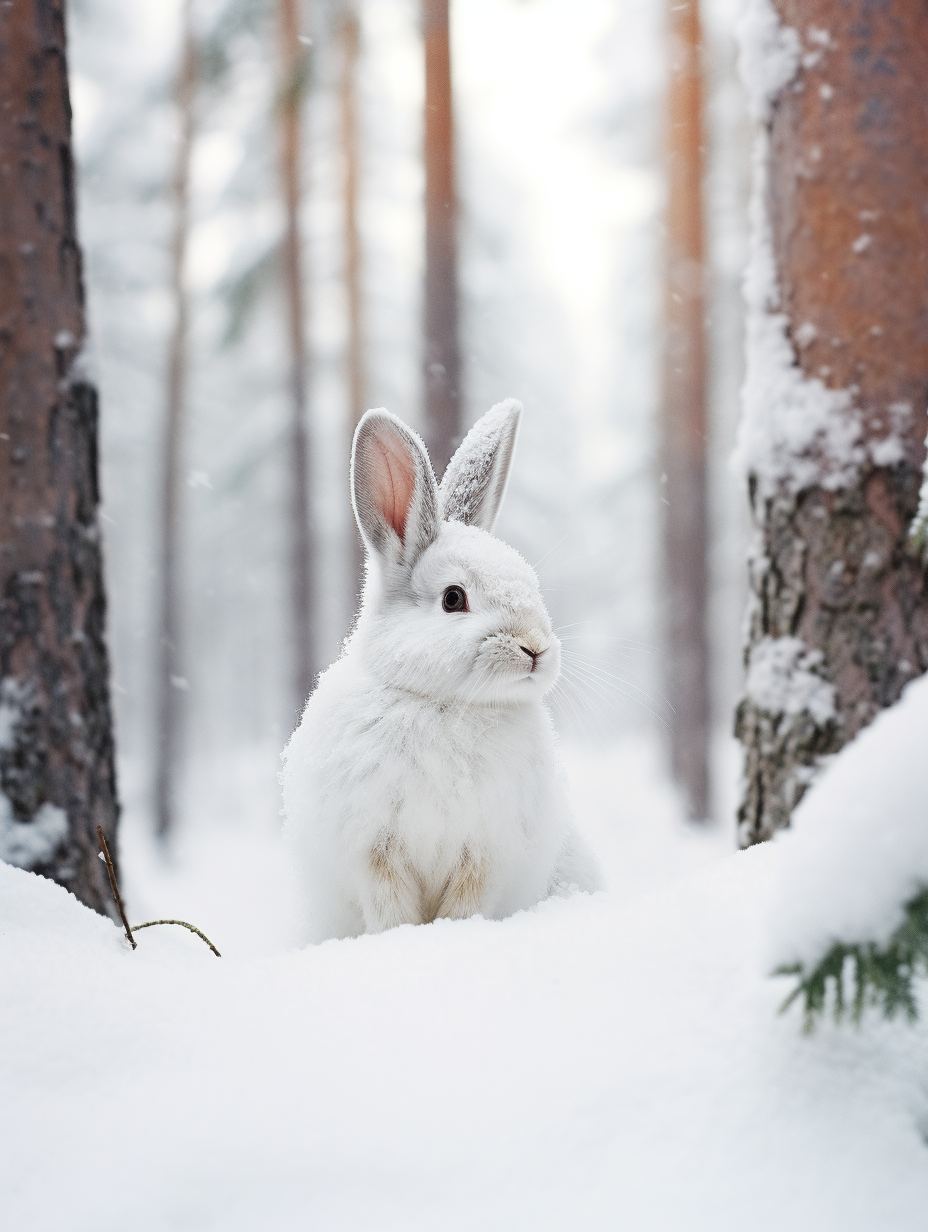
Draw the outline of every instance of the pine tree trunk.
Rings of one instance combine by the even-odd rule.
[[[311,544],[309,514],[309,441],[307,425],[307,401],[303,249],[300,222],[302,195],[301,168],[301,109],[304,87],[305,58],[300,41],[300,14],[297,0],[279,0],[279,17],[282,75],[280,102],[280,168],[284,215],[283,259],[290,362],[290,389],[291,407],[289,451],[290,481],[290,587],[293,644],[293,715],[298,715],[312,686],[313,632],[311,622]]]
[[[347,457],[356,424],[366,405],[363,341],[363,306],[361,282],[362,259],[359,226],[359,145],[357,94],[357,77],[360,41],[360,22],[355,0],[343,0],[341,33],[342,53],[340,89],[340,122],[343,163],[343,221],[346,295],[348,323],[348,341],[346,362],[347,414],[348,438],[346,444]],[[361,586],[362,548],[360,537],[351,518],[351,553],[352,612],[356,608]]]
[[[449,0],[421,0],[425,57],[425,231],[424,346],[425,432],[432,459],[440,475],[461,434],[460,415],[461,400],[458,308],[455,162],[449,19]]]
[[[707,506],[706,463],[707,446],[705,297],[704,293],[703,146],[701,40],[698,0],[669,0],[670,73],[667,102],[667,150],[668,194],[665,269],[665,338],[663,362],[661,453],[663,474],[664,652],[666,688],[674,709],[669,731],[672,774],[682,788],[689,817],[703,821],[709,814],[709,765],[710,681],[707,624]]]
[[[787,823],[823,756],[835,753],[928,666],[928,589],[925,568],[909,549],[908,530],[916,510],[924,447],[928,362],[928,7],[924,0],[777,0],[781,20],[800,34],[796,73],[774,103],[767,138],[768,188],[760,223],[769,233],[786,339],[803,386],[770,407],[776,416],[791,413],[790,440],[803,428],[795,408],[831,400],[830,425],[799,450],[782,450],[787,466],[755,465],[749,480],[757,537],[751,567],[747,689],[736,723],[746,754],[744,792],[739,813],[741,843],[759,842]],[[749,353],[748,384],[765,379],[763,337]]]
[[[171,249],[171,292],[174,308],[174,321],[169,345],[162,472],[161,607],[157,687],[158,757],[156,771],[156,826],[159,836],[165,840],[174,828],[176,776],[180,741],[182,664],[179,645],[180,571],[179,548],[179,504],[181,492],[181,457],[188,368],[189,323],[189,297],[186,282],[186,259],[189,233],[190,175],[194,133],[194,104],[197,70],[197,57],[192,22],[192,0],[185,0],[182,12],[181,60],[176,93],[177,110],[180,122],[173,183],[174,227]]]
[[[74,177],[63,4],[58,0],[0,5],[0,859],[54,878],[96,911],[112,911],[103,863],[98,860],[95,827],[101,825],[114,849],[118,815],[105,627],[105,599],[98,520],[97,395],[81,360],[85,326],[81,257],[76,234]]]

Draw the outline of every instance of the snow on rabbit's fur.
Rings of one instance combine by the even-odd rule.
[[[559,676],[560,650],[533,570],[517,552],[490,534],[505,490],[521,411],[519,404],[508,400],[486,414],[461,443],[439,487],[422,442],[404,423],[384,410],[369,411],[357,426],[352,453],[351,486],[354,511],[367,551],[366,579],[360,615],[341,657],[323,674],[285,751],[282,776],[286,830],[300,872],[307,936],[316,942],[441,918],[502,917],[535,904],[555,890],[599,888],[599,869],[572,824],[545,696]]]

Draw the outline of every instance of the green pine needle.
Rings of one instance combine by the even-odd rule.
[[[866,1009],[877,1009],[887,1020],[902,1016],[912,1023],[919,1017],[916,984],[918,977],[928,975],[928,892],[926,888],[906,904],[904,919],[883,947],[870,943],[835,943],[818,963],[809,969],[799,962],[778,967],[773,974],[795,978],[796,984],[779,1008],[782,1014],[798,1001],[803,1006],[805,1032],[810,1032],[830,1012],[836,1024],[849,1021],[858,1026]]]

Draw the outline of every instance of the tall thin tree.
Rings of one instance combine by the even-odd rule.
[[[77,236],[64,4],[59,0],[42,3],[0,5],[0,859],[52,877],[96,910],[112,910],[104,867],[97,857],[96,825],[101,825],[114,849],[118,814],[105,627],[105,600],[98,512],[98,396],[81,357],[86,336],[81,254]]]
[[[690,817],[703,820],[709,813],[710,674],[707,623],[707,356],[705,319],[705,233],[703,211],[704,152],[701,24],[698,0],[668,0],[669,70],[666,111],[667,206],[664,293],[664,340],[660,455],[663,474],[664,655],[666,688],[673,705],[669,734],[672,773],[682,788]]]
[[[916,510],[923,459],[928,368],[928,236],[928,8],[908,0],[775,0],[781,24],[776,67],[793,69],[767,111],[758,193],[744,444],[757,542],[752,554],[746,694],[739,711],[738,731],[745,749],[744,789],[739,814],[741,842],[759,842],[787,823],[822,758],[839,750],[928,665],[928,574],[910,547],[908,530]]]
[[[170,288],[174,314],[168,349],[162,467],[160,578],[161,592],[157,694],[156,828],[160,837],[165,840],[174,828],[177,766],[182,716],[183,677],[180,647],[180,527],[181,465],[188,378],[189,336],[189,295],[187,283],[187,259],[190,225],[190,179],[195,130],[195,103],[198,58],[193,21],[193,0],[184,0],[181,12],[180,58],[175,93],[178,130],[172,186],[174,218],[170,255]]]
[[[424,126],[425,208],[424,364],[425,430],[432,457],[439,469],[447,463],[460,434],[461,400],[457,252],[457,214],[449,0],[421,0],[425,62],[425,119]]]
[[[293,645],[293,714],[297,715],[312,685],[313,645],[311,573],[312,549],[309,508],[310,447],[307,420],[307,367],[304,250],[301,234],[302,174],[302,108],[306,79],[306,57],[300,34],[301,17],[298,0],[279,0],[281,83],[279,98],[280,146],[280,174],[284,216],[283,267],[288,332],[290,411],[289,450],[290,596]]]
[[[347,422],[349,443],[366,400],[362,283],[362,255],[359,224],[359,131],[357,78],[360,46],[360,21],[356,0],[343,0],[341,14],[341,73],[339,87],[340,111],[340,130],[343,164],[343,225],[347,322],[346,386],[347,394]],[[361,541],[352,520],[349,532],[352,538],[353,550],[351,558],[353,598],[357,595],[362,562]]]

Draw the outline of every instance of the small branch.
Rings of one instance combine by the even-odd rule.
[[[174,925],[182,927],[199,936],[209,948],[218,958],[222,956],[216,947],[204,933],[197,927],[185,921],[176,919],[162,919],[150,921],[140,924],[134,926],[134,931],[138,931],[142,929],[154,926],[167,925]]]
[[[182,927],[200,937],[209,948],[217,957],[221,957],[220,952],[207,936],[197,927],[185,921],[174,919],[163,919],[150,921],[134,926],[134,930],[129,925],[119,888],[114,865],[103,829],[98,824],[96,831],[106,867],[112,893],[124,927],[126,936],[133,950],[138,947],[132,932],[159,925],[173,925]]]
[[[133,950],[137,949],[137,944],[133,936],[132,931],[128,922],[118,884],[114,865],[102,826],[97,825],[96,832],[106,867],[112,893],[129,942]]]

